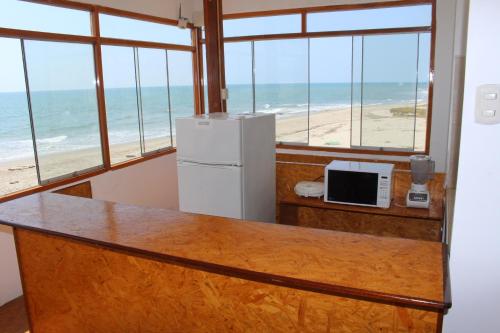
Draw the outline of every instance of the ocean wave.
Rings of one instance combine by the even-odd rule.
[[[37,139],[37,143],[59,143],[66,140],[68,137],[64,135],[60,135],[62,136],[58,136],[49,138],[41,139]]]
[[[13,160],[23,158],[28,158],[33,156],[33,144],[31,140],[9,140],[7,141],[3,141],[3,143],[0,147],[0,160],[5,161]]]

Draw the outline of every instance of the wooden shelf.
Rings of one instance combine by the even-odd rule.
[[[397,197],[393,199],[390,208],[385,209],[376,207],[371,207],[352,205],[347,205],[324,202],[323,198],[306,198],[297,196],[295,193],[287,193],[280,201],[281,204],[285,204],[292,205],[309,207],[342,211],[351,212],[367,213],[375,215],[395,216],[398,217],[409,218],[428,219],[442,221],[443,219],[443,203],[442,198],[432,199],[430,205],[429,209],[410,208],[406,207],[405,197]]]

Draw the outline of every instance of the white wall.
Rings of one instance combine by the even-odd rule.
[[[21,282],[20,281],[15,246],[11,227],[0,226],[0,306],[22,294]]]
[[[178,197],[176,155],[175,153],[153,159],[124,168],[102,174],[90,179],[92,184],[93,198],[98,199],[156,208],[178,209]],[[8,227],[0,226],[0,306],[22,294],[12,229]]]
[[[115,171],[111,171],[95,177],[91,179],[93,194],[93,198],[103,200],[156,208],[178,209],[178,190],[176,160],[176,155],[175,153],[153,159],[121,169]]]
[[[454,333],[469,332],[493,333],[500,332],[500,179],[499,173],[500,165],[500,125],[481,125],[474,122],[474,107],[476,86],[487,83],[500,84],[500,44],[499,40],[500,30],[500,0],[474,0],[470,1],[466,63],[465,87],[457,187],[451,256],[451,275],[453,307],[445,318],[444,332]]]

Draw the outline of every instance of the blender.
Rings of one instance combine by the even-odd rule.
[[[412,182],[411,187],[407,194],[406,203],[407,201],[407,207],[422,208],[428,208],[431,200],[429,191],[426,183],[434,177],[435,162],[426,155],[410,155],[411,172]]]

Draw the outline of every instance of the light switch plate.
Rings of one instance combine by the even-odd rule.
[[[500,85],[496,84],[486,84],[478,87],[476,94],[475,119],[476,122],[482,124],[496,124],[500,123]]]

